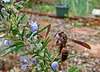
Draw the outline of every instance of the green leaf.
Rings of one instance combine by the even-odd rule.
[[[36,48],[37,46],[35,42],[34,41],[33,43]]]
[[[51,41],[51,39],[49,39],[50,37],[47,38],[43,44],[41,48],[42,51],[44,47]],[[49,40],[48,39],[49,39]]]
[[[0,34],[2,32],[4,32],[5,34],[6,30],[0,30]]]
[[[26,18],[28,16],[25,15],[21,21],[23,22]]]
[[[38,24],[38,29],[40,25],[41,24]]]
[[[44,51],[44,59],[46,55],[46,48]],[[44,66],[45,64],[45,59],[44,61]]]
[[[50,68],[50,66],[48,66],[47,65],[46,70]]]
[[[24,15],[19,19],[22,21],[23,21],[25,16],[26,16],[26,13],[24,13]]]
[[[31,57],[34,58],[34,57],[39,55],[36,54]]]
[[[86,63],[85,63],[81,66],[90,66],[90,64]]]
[[[36,57],[36,61],[39,63],[38,57],[37,59]]]
[[[73,69],[75,65],[74,65],[68,69],[68,72],[72,69]]]
[[[2,50],[4,51],[13,47],[17,45],[18,44],[13,44],[15,45],[12,45]]]
[[[48,25],[44,27],[38,31],[33,35],[33,37],[47,28],[52,24],[48,24]]]
[[[43,63],[41,61],[40,65],[43,70],[44,68]]]
[[[75,70],[79,67],[76,67],[74,68],[70,71],[68,72],[75,72]]]
[[[50,58],[47,53],[45,54],[48,59],[50,59]]]
[[[38,36],[38,40],[37,45],[39,43],[41,38],[39,37],[41,36]]]
[[[24,6],[22,5],[26,2],[22,2],[21,5]]]
[[[26,14],[27,13],[24,13],[24,14],[20,19],[17,24],[17,27],[20,23],[21,20],[23,23],[24,18],[25,20]]]
[[[48,37],[47,38],[44,42],[41,48],[42,51],[43,49],[46,45],[47,40],[51,37],[50,36]]]
[[[14,44],[2,50],[4,51],[13,47],[21,44],[25,44],[23,42],[19,41],[15,41]]]
[[[19,46],[13,49],[2,55],[0,56],[3,57],[12,52],[16,50],[17,49],[22,48],[20,47],[24,47],[24,44],[23,46]]]
[[[25,33],[25,28],[23,28],[22,35],[22,39],[23,41],[24,31]]]
[[[50,39],[45,43],[44,47],[52,40]]]
[[[43,58],[38,58],[38,59],[47,61],[52,62],[50,60]]]
[[[22,37],[22,34],[18,32],[15,31],[15,33]]]
[[[23,6],[29,2],[29,0],[28,0],[25,2],[21,3],[22,7]],[[18,10],[19,10],[22,8],[20,7],[15,8]]]
[[[20,41],[15,41],[12,43],[17,44],[24,44],[24,42]]]
[[[82,27],[82,24],[80,23],[75,23],[75,27]]]
[[[17,16],[16,20],[20,19],[19,18],[19,16]]]
[[[29,52],[22,54],[19,56],[24,56],[30,54],[31,54],[33,53],[29,51]]]
[[[74,72],[79,72],[77,71],[81,70],[82,66],[78,67]]]
[[[28,0],[20,5],[22,5],[22,6],[26,5],[29,1],[30,0]]]
[[[0,13],[3,19],[4,18],[5,18],[1,12]]]
[[[51,56],[48,49],[46,49],[47,51],[48,56],[50,57]]]
[[[67,57],[67,59],[72,58],[70,57],[74,57],[80,54],[78,53]]]

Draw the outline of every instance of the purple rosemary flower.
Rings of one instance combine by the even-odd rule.
[[[26,56],[22,56],[19,60],[20,61],[24,64],[28,64],[30,61]]]
[[[9,2],[11,0],[2,0],[5,2]]]
[[[26,70],[27,69],[27,65],[22,65],[21,68],[22,70]]]
[[[10,40],[4,40],[3,38],[3,43],[5,47],[8,47],[10,43]]]
[[[43,53],[45,49],[43,49],[42,51]]]
[[[36,23],[38,22],[33,22],[32,20],[31,31],[33,32],[31,36],[30,35],[30,40],[32,36],[38,31],[38,27]],[[35,34],[34,39],[37,39],[37,35],[36,36]]]
[[[36,63],[36,59],[33,58],[31,61],[33,62],[31,63]]]
[[[15,46],[13,47],[11,48],[14,49],[17,47]]]
[[[51,66],[54,70],[58,70],[58,62],[54,61],[56,62],[53,62]]]
[[[5,8],[3,8],[2,7],[1,12],[4,12],[5,10]]]
[[[31,27],[31,31],[34,31],[32,32],[37,31],[38,31],[38,27],[36,23],[38,23],[36,21],[34,22],[33,23]]]
[[[31,37],[38,31],[35,31],[31,34],[30,38],[31,40]],[[36,36],[35,34],[34,39],[37,39],[37,35]]]
[[[13,44],[11,42],[10,40],[5,40],[3,37],[2,41],[5,47],[7,47]],[[16,47],[11,48],[14,49]]]

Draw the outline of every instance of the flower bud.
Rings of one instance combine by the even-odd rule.
[[[40,51],[38,53],[39,56],[43,57],[43,53],[44,52]]]
[[[3,43],[5,47],[8,47],[10,42],[9,40],[3,40]]]
[[[58,62],[54,61],[56,62],[53,62],[51,66],[54,70],[58,70]]]
[[[5,10],[5,8],[3,8],[2,7],[1,12],[4,12]]]
[[[36,63],[36,59],[33,58],[32,61],[32,63]]]
[[[28,62],[28,60],[23,60],[23,64],[27,64]]]
[[[38,27],[36,23],[38,22],[34,22],[31,27],[31,31],[34,31],[32,32],[37,31],[38,31]]]
[[[26,70],[27,69],[27,65],[25,65],[21,66],[22,71],[23,70]]]
[[[25,63],[29,63],[30,61],[26,56],[22,56],[19,60],[20,61],[25,64]]]

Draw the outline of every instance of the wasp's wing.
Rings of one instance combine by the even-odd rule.
[[[68,38],[69,40],[80,45],[89,49],[91,49],[91,48],[87,43],[79,41],[72,39]]]

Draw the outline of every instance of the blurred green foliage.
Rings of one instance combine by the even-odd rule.
[[[49,0],[39,0],[41,1],[33,0],[29,0],[31,1],[27,4],[27,8],[29,8],[30,10],[30,8],[35,11],[42,12],[46,12],[47,14],[48,11],[52,11],[50,12],[54,11],[55,13],[55,6],[53,5],[61,3],[65,4],[69,4],[70,6],[70,12],[69,10],[71,16],[72,15],[77,15],[81,16],[89,14],[91,14],[91,13],[94,8],[98,8],[96,9],[100,8],[100,0],[51,0],[53,1]]]
[[[46,12],[51,11],[51,12],[56,8],[54,6],[44,5],[38,5],[40,6],[35,5],[34,9],[35,7],[35,11],[42,12]]]

